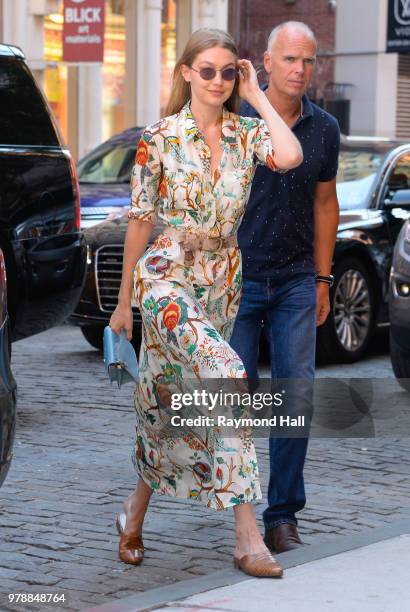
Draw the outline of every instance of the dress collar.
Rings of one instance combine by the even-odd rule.
[[[190,105],[190,101],[188,101],[181,110],[179,114],[180,121],[183,127],[186,140],[188,142],[192,140],[196,141],[203,138],[202,134],[197,126],[191,111]],[[230,140],[235,136],[236,128],[235,115],[223,107],[222,128],[222,139],[225,141]]]

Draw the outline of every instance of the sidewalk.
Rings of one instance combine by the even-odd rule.
[[[399,612],[410,609],[410,584],[408,577],[410,562],[410,521],[401,521],[388,528],[370,530],[357,536],[342,537],[328,545],[312,546],[280,555],[278,558],[286,569],[284,579],[264,579],[250,578],[235,570],[229,570],[162,589],[155,589],[146,593],[92,609],[86,612],[134,612],[148,610],[175,612],[195,612],[211,610],[215,612],[297,612],[320,612],[330,610],[334,612]]]

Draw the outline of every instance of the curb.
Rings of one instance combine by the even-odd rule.
[[[193,579],[180,582],[162,587],[158,587],[141,593],[84,610],[83,612],[147,612],[154,609],[199,593],[205,592],[220,587],[229,586],[252,578],[244,574],[239,570],[227,569]],[[397,521],[385,527],[368,529],[358,534],[346,536],[336,536],[330,541],[307,546],[275,556],[279,559],[282,566],[286,569],[359,548],[408,533],[410,534],[410,518]]]

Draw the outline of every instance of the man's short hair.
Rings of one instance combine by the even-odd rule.
[[[307,36],[313,39],[314,42],[317,43],[314,33],[310,27],[304,23],[299,21],[286,21],[276,26],[271,32],[268,39],[267,47],[267,51],[270,52],[273,44],[278,36],[279,32],[285,29],[293,29],[299,31],[303,33]]]

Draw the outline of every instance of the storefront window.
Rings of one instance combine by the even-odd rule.
[[[103,140],[107,139],[113,135],[122,131],[125,126],[125,103],[124,96],[126,51],[125,46],[125,27],[124,0],[106,0],[106,17],[104,63],[102,67],[103,90],[102,101],[103,106],[102,131]]]
[[[68,139],[68,115],[67,102],[68,98],[67,85],[67,66],[61,63],[62,59],[62,34],[63,20],[62,5],[58,13],[47,15],[44,22],[44,58],[47,62],[47,66],[44,72],[44,90],[47,98],[58,121],[59,127],[66,143]]]
[[[101,66],[102,80],[102,141],[120,132],[125,128],[125,86],[126,52],[125,0],[106,0],[104,62]],[[68,82],[68,67],[62,61],[63,4],[61,1],[58,12],[45,16],[44,23],[45,40],[44,55],[47,65],[44,74],[44,87],[46,95],[56,116],[64,139],[68,141],[68,105],[69,101]],[[160,101],[161,113],[163,116],[169,97],[173,71],[176,60],[176,22],[177,0],[163,0],[161,31],[161,78]]]
[[[161,116],[164,116],[170,93],[173,71],[176,61],[176,0],[163,0],[163,4],[161,30],[161,79],[160,100]]]
[[[125,70],[125,29],[124,0],[106,0],[106,15],[104,61],[102,68],[102,139],[105,140],[124,129],[124,92]],[[44,87],[46,95],[56,116],[63,135],[66,141],[68,129],[67,110],[68,97],[67,84],[67,66],[62,63],[62,46],[63,8],[62,3],[58,13],[48,15],[45,19],[45,42],[44,57],[48,64],[44,74]]]

